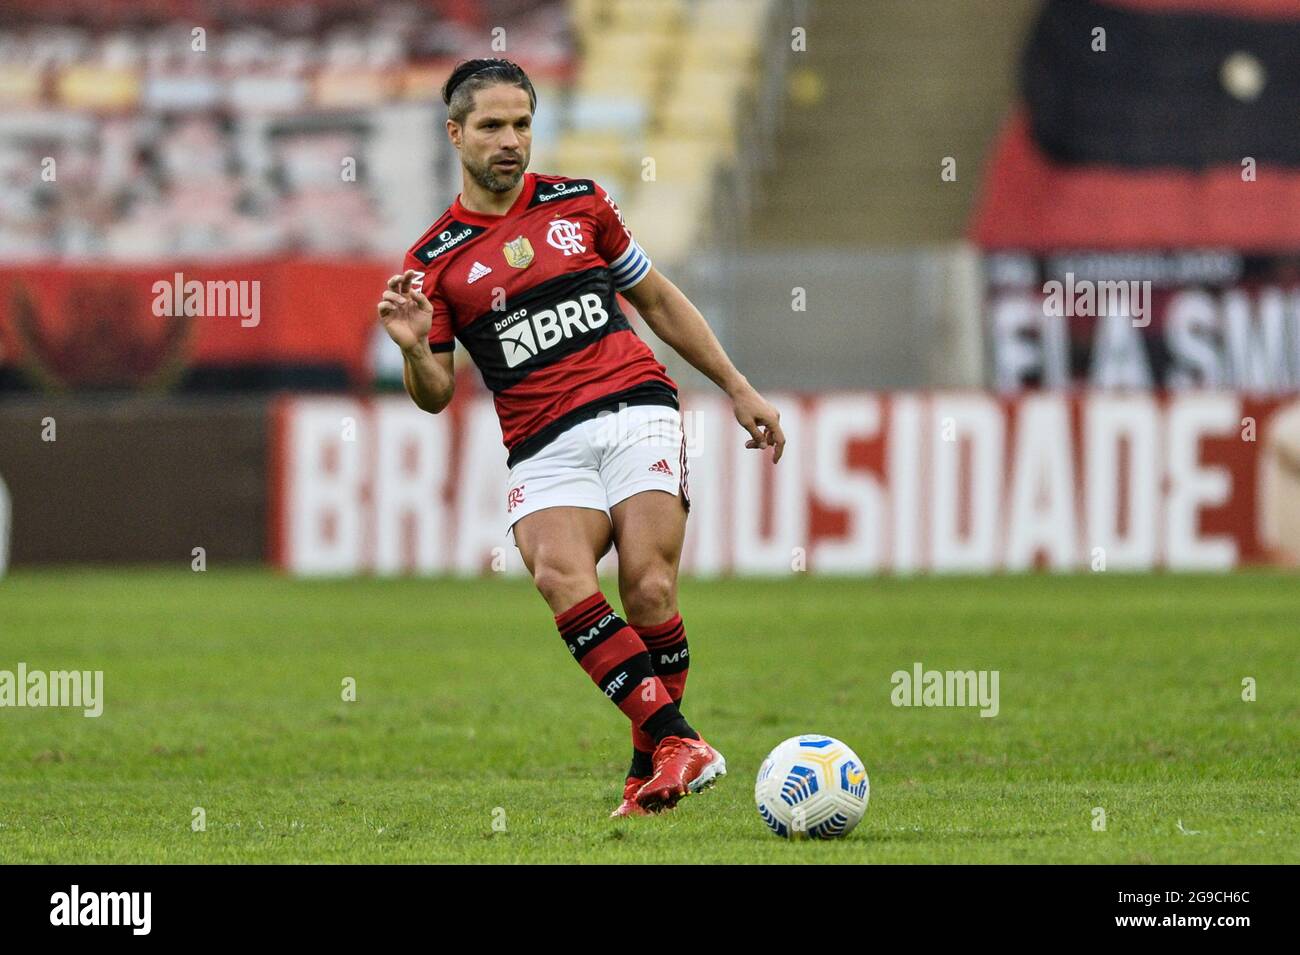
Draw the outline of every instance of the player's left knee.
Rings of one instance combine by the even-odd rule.
[[[668,568],[655,568],[639,574],[623,588],[622,598],[625,611],[632,621],[640,625],[652,625],[663,621],[675,611],[676,601],[676,575]]]

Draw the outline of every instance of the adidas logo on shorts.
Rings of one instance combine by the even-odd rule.
[[[662,473],[672,476],[673,472],[665,459],[660,459],[659,461],[649,467],[649,472]]]

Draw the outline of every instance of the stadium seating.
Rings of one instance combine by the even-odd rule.
[[[37,260],[132,262],[194,254],[226,258],[289,254],[360,255],[383,261],[399,254],[453,196],[460,179],[441,129],[437,91],[457,58],[493,54],[487,27],[442,20],[428,8],[381,2],[354,10],[342,21],[322,7],[265,5],[257,11],[215,11],[197,37],[164,3],[61,24],[35,7],[7,18],[0,35],[0,179],[7,184],[0,211],[0,263]],[[546,144],[555,140],[565,103],[556,86],[572,73],[562,0],[524,4],[509,26],[510,55],[525,64],[544,99],[537,134]],[[644,121],[643,106],[592,101],[584,114],[611,133]],[[44,179],[31,175],[48,159],[55,163]]]
[[[754,91],[760,39],[772,4],[763,0],[657,0],[649,3],[626,0],[577,0],[569,5],[575,34],[581,46],[582,62],[575,84],[567,128],[553,156],[559,173],[597,177],[624,205],[634,230],[659,262],[681,261],[701,235],[709,214],[710,185],[720,166],[735,159],[743,96]]]
[[[23,178],[19,195],[6,196],[0,221],[0,262],[47,258],[137,261],[200,249],[212,256],[366,253],[377,259],[393,256],[449,199],[459,180],[437,122],[421,121],[426,139],[411,140],[404,104],[431,105],[454,59],[497,52],[482,48],[486,31],[460,22],[413,19],[408,8],[381,4],[345,24],[307,29],[271,4],[262,20],[209,24],[202,56],[192,54],[190,30],[163,15],[56,29],[30,13],[9,23],[0,52],[0,174],[9,182],[50,155],[59,162],[59,189]],[[736,158],[741,113],[759,75],[759,42],[773,4],[768,0],[546,0],[520,6],[520,18],[509,25],[509,55],[525,63],[540,93],[533,169],[598,179],[636,216],[631,221],[659,262],[681,261],[707,225],[713,177]],[[79,185],[75,200],[67,185],[76,155]],[[354,180],[340,174],[345,156],[355,164]]]

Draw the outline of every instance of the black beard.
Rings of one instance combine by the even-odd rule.
[[[526,168],[526,159],[521,159],[519,169],[508,177],[504,178],[498,177],[493,173],[491,165],[478,166],[469,162],[465,162],[465,166],[475,181],[484,188],[493,193],[503,193],[509,191],[519,184]]]

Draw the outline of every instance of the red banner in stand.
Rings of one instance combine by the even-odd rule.
[[[178,380],[186,370],[203,366],[334,367],[354,385],[368,384],[370,343],[375,327],[375,305],[393,268],[391,263],[354,263],[293,259],[242,262],[114,266],[32,265],[0,267],[0,367],[18,369],[37,386],[78,387],[159,387]]]

